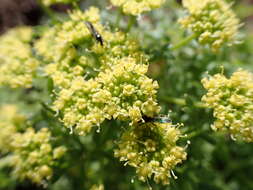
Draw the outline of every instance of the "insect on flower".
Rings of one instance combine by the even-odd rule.
[[[151,118],[153,117],[143,116],[143,121],[144,119],[145,123],[150,123],[148,122],[155,123],[170,123],[172,122],[170,118],[168,116],[162,115],[160,115],[155,117]]]
[[[99,42],[102,47],[103,45],[103,38],[102,37],[97,31],[91,22],[87,21],[85,21],[85,24],[94,38],[95,38],[97,42]]]

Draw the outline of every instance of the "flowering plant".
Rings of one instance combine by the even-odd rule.
[[[234,189],[243,186],[246,190],[252,188],[251,176],[252,162],[250,158],[253,138],[253,81],[250,64],[253,60],[253,37],[241,20],[248,15],[239,11],[245,6],[243,2],[233,5],[224,0],[185,0],[181,2],[161,0],[112,0],[108,1],[54,0],[37,0],[38,5],[44,13],[40,25],[15,27],[0,35],[0,189],[43,188],[54,190],[61,189],[86,189],[95,190],[118,189],[201,189],[205,188],[221,190]],[[68,10],[62,14],[53,8],[63,4]]]

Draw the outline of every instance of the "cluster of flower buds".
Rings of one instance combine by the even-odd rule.
[[[33,56],[33,55],[30,43],[31,43],[33,34],[32,28],[28,27],[18,27],[8,31],[8,32],[0,37],[0,74],[1,72],[0,79],[0,85],[7,85],[13,88],[21,87],[28,88],[32,86],[32,81],[37,69],[39,62]]]
[[[26,120],[25,116],[19,113],[18,114],[18,110],[16,106],[11,104],[5,104],[7,105],[1,106],[0,111],[0,152],[2,153],[6,153],[10,152],[11,148],[11,143],[13,139],[13,134],[14,134],[20,129],[24,128],[23,125],[25,125],[25,120]]]
[[[230,10],[231,5],[227,4],[224,0],[183,0],[183,5],[188,11],[189,15],[179,20],[179,22],[183,27],[192,31],[196,36],[201,44],[206,44],[210,45],[213,51],[216,51],[225,43],[229,45],[238,42],[237,36],[238,28],[240,27],[239,20],[231,9]]]
[[[46,184],[46,180],[50,179],[53,174],[53,167],[57,167],[60,162],[57,161],[62,158],[66,151],[66,148],[63,146],[54,147],[51,141],[51,134],[46,127],[37,132],[32,128],[28,128],[28,122],[27,118],[23,115],[19,113],[17,107],[14,105],[3,105],[0,110],[0,148],[1,154],[5,155],[8,159],[10,163],[9,163],[13,168],[13,175],[19,179],[29,179],[35,183],[40,184]]]
[[[13,171],[13,175],[22,180],[25,179],[29,179],[33,182],[38,184],[42,184],[52,177],[53,173],[53,167],[57,166],[58,162],[66,152],[66,148],[63,146],[54,147],[51,143],[51,134],[47,128],[43,128],[37,132],[32,128],[28,128],[24,133],[14,133],[11,144],[12,150],[12,164],[14,169]]]
[[[202,81],[203,87],[207,90],[207,94],[203,96],[202,100],[205,102],[206,106],[214,109],[214,116],[216,120],[212,126],[215,131],[225,131],[229,133],[233,139],[241,139],[248,142],[253,142],[253,125],[252,127],[253,119],[253,76],[250,72],[243,70],[239,70],[232,74],[230,79],[226,78],[223,74],[217,74],[213,76],[208,78],[204,78]]]
[[[169,180],[172,176],[176,177],[173,172],[173,169],[184,160],[186,160],[187,155],[184,147],[177,146],[177,142],[181,136],[180,129],[179,131],[178,126],[172,125],[172,123],[167,123],[148,122],[136,125],[135,125],[128,129],[123,133],[121,138],[118,143],[118,149],[115,150],[115,156],[128,165],[136,168],[136,172],[138,177],[141,181],[146,181],[153,176],[155,183],[169,184]]]
[[[153,9],[159,8],[161,5],[165,3],[165,0],[111,0],[112,5],[116,6],[121,7],[124,13],[134,15],[138,15],[142,13],[143,12],[150,11]]]

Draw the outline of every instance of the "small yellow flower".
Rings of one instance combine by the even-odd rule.
[[[135,90],[135,87],[133,85],[129,84],[129,85],[124,86],[123,91],[123,95],[130,96],[133,94],[134,94]]]
[[[134,106],[134,107],[129,108],[129,113],[128,113],[130,117],[130,118],[134,123],[140,121],[142,117],[142,116],[141,112],[139,108]]]
[[[58,159],[62,157],[65,153],[67,151],[66,147],[62,146],[58,147],[53,150],[53,157],[54,159]]]

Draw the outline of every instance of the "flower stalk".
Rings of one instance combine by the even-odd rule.
[[[198,34],[193,34],[189,36],[178,43],[174,45],[171,45],[173,46],[169,49],[172,51],[178,50],[179,49],[183,47],[189,43],[198,36],[196,35]]]

